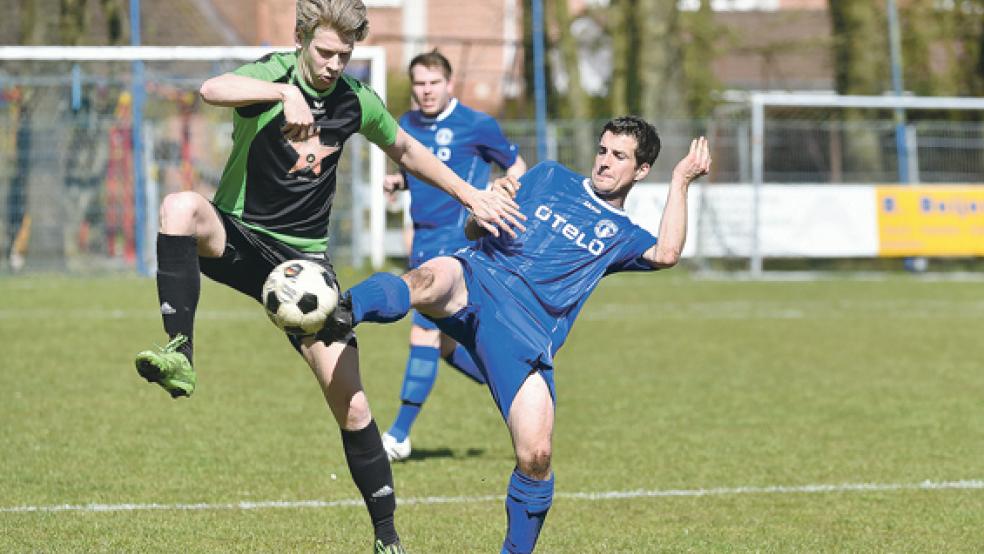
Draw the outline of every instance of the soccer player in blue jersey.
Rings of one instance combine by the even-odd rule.
[[[655,129],[643,119],[630,116],[609,121],[602,132],[590,178],[578,174],[555,162],[539,163],[516,182],[504,177],[495,186],[513,194],[526,218],[525,229],[515,237],[487,237],[469,220],[467,234],[478,239],[474,245],[451,255],[434,258],[401,277],[377,273],[346,292],[334,317],[344,325],[368,321],[388,323],[403,317],[413,306],[471,352],[511,433],[516,459],[505,502],[508,522],[502,553],[532,552],[553,499],[554,481],[551,466],[555,398],[553,357],[565,341],[575,318],[603,276],[622,271],[653,270],[675,266],[680,257],[686,237],[687,193],[691,182],[709,171],[711,161],[707,141],[702,137],[693,141],[688,154],[674,168],[657,238],[631,221],[623,210],[625,199],[634,184],[648,174],[661,146]]]
[[[452,67],[444,55],[435,50],[414,57],[408,66],[412,96],[419,109],[406,112],[399,120],[401,128],[429,149],[461,178],[476,188],[487,188],[491,162],[506,171],[506,175],[517,178],[527,170],[516,146],[507,140],[494,118],[461,104],[453,95]],[[484,384],[485,379],[466,350],[440,331],[435,323],[415,312],[410,334],[410,350],[401,391],[401,406],[392,425],[381,439],[391,462],[406,459],[411,453],[410,431],[437,378],[439,358],[477,382]],[[433,257],[450,254],[470,243],[463,233],[467,211],[450,196],[406,172],[386,176],[384,187],[388,193],[409,189],[413,237],[409,258],[409,268],[414,269]]]

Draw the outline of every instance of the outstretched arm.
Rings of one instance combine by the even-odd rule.
[[[520,221],[526,218],[519,212],[517,204],[511,199],[490,191],[477,190],[459,177],[449,168],[441,162],[425,147],[401,129],[398,129],[395,143],[383,149],[391,159],[412,174],[449,194],[468,209],[481,227],[497,237],[500,229],[513,236],[517,235],[513,229],[526,230]]]
[[[242,107],[261,102],[283,102],[286,122],[282,132],[289,141],[305,141],[316,133],[313,116],[299,88],[293,84],[271,82],[231,73],[226,73],[206,80],[200,88],[200,96],[207,104],[224,107]]]
[[[701,137],[692,141],[688,155],[681,160],[673,170],[668,194],[659,228],[658,243],[643,254],[643,258],[655,268],[666,268],[674,266],[678,262],[685,243],[687,227],[687,195],[690,185],[693,181],[709,172],[711,161],[707,138]]]

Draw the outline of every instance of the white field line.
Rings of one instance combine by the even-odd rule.
[[[641,498],[718,496],[756,494],[799,494],[820,493],[922,491],[957,490],[984,490],[984,480],[934,481],[927,480],[919,483],[865,483],[819,484],[795,486],[738,487],[724,488],[614,491],[600,492],[557,492],[554,498],[591,501]],[[347,499],[334,501],[310,500],[286,501],[259,501],[255,502],[166,504],[146,503],[57,505],[0,507],[0,513],[49,512],[105,512],[162,510],[168,511],[223,510],[241,510],[355,507],[364,505],[362,500]],[[400,498],[397,503],[404,505],[465,504],[500,501],[505,497],[501,495],[485,495],[481,496],[440,496]]]

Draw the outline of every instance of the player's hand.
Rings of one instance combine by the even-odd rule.
[[[677,164],[673,171],[673,180],[679,179],[688,185],[695,180],[702,176],[708,174],[712,162],[707,139],[702,136],[692,141],[689,153]]]
[[[493,181],[490,190],[497,193],[504,195],[511,199],[515,198],[518,191],[521,186],[520,182],[516,178],[509,176],[504,176]]]
[[[303,95],[296,86],[291,85],[285,88],[282,94],[284,110],[283,114],[286,121],[281,130],[287,140],[293,142],[303,142],[317,133],[314,122],[314,117]]]
[[[527,230],[522,223],[526,218],[519,210],[518,204],[511,198],[501,193],[490,190],[485,191],[475,190],[472,194],[467,206],[478,225],[494,236],[498,237],[500,229],[515,238],[517,235],[516,230],[522,232]]]
[[[401,173],[386,175],[383,182],[383,189],[389,202],[391,203],[396,202],[397,192],[407,189],[405,179]]]

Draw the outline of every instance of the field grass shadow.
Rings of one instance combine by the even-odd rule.
[[[463,451],[444,447],[431,449],[421,448],[413,448],[410,457],[405,461],[423,461],[428,459],[443,458],[451,458],[462,459],[479,457],[485,454],[485,449],[481,448],[469,448]]]

